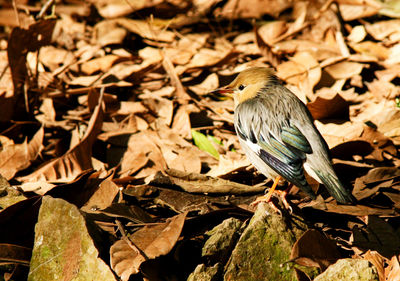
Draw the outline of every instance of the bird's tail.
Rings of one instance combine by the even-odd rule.
[[[316,173],[326,187],[329,192],[336,200],[338,202],[342,204],[350,204],[355,203],[356,200],[350,192],[343,187],[343,185],[339,179],[334,174],[327,172],[329,173],[327,173],[319,171]]]

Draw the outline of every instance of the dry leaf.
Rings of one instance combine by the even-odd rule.
[[[122,280],[128,280],[131,275],[139,273],[140,266],[143,262],[149,259],[153,259],[161,255],[165,255],[171,251],[180,236],[187,213],[183,213],[168,219],[165,223],[151,226],[146,226],[132,234],[128,240],[119,240],[111,246],[110,251],[111,267]]]
[[[193,173],[187,173],[177,170],[169,169],[165,171],[167,175],[159,173],[155,176],[154,182],[160,182],[178,186],[187,192],[194,193],[217,194],[248,194],[261,192],[266,188],[262,186],[250,186],[218,178],[214,178],[209,176]]]
[[[268,14],[272,16],[275,16],[286,9],[290,8],[292,4],[291,1],[281,0],[257,0],[245,1],[229,0],[224,6],[221,12],[216,15],[232,19],[243,18],[260,18],[263,14]]]
[[[386,259],[376,251],[374,251],[368,250],[363,256],[363,258],[371,262],[376,268],[378,272],[379,278],[380,281],[385,281],[385,270],[384,270]]]
[[[116,22],[131,32],[135,33],[144,38],[153,40],[157,41],[172,42],[175,37],[175,33],[170,31],[165,30],[157,25],[149,21],[137,20],[125,18],[116,19]]]
[[[316,98],[313,102],[308,103],[307,106],[310,112],[314,119],[318,120],[326,118],[339,119],[348,119],[349,109],[349,104],[343,98],[340,94],[336,94],[335,96],[329,99],[318,96]]]
[[[390,261],[388,266],[385,270],[386,281],[399,281],[400,279],[400,267],[399,260],[400,258],[397,256],[393,256]]]
[[[17,172],[29,167],[31,161],[35,160],[40,153],[43,148],[44,129],[45,128],[41,127],[34,136],[28,144],[26,140],[21,144],[14,144],[6,146],[0,151],[0,174],[8,180],[13,178]]]
[[[330,265],[335,263],[341,256],[334,242],[328,239],[322,234],[316,230],[307,230],[296,242],[293,246],[290,257],[293,260],[297,263],[304,266],[312,266],[319,267],[323,271]]]
[[[103,99],[103,94],[100,94],[97,105],[89,121],[87,130],[82,140],[79,144],[72,148],[64,155],[49,162],[29,175],[19,178],[19,180],[26,182],[31,182],[44,180],[47,181],[70,181],[83,171],[91,168],[92,145],[101,129],[103,112],[101,108]]]

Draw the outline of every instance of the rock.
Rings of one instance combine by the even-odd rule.
[[[289,220],[277,214],[268,204],[260,203],[254,215],[241,236],[232,254],[225,271],[224,280],[233,280],[237,281],[244,280],[248,281],[255,280],[296,280],[294,270],[283,264],[289,260],[292,246],[301,235],[307,227],[298,220],[292,224]]]
[[[20,192],[14,188],[10,186],[10,185],[6,179],[1,175],[0,176],[0,209],[4,209],[16,203],[25,199],[27,198]]]
[[[113,273],[103,260],[98,257],[98,251],[94,245],[92,240],[88,233],[84,219],[77,207],[61,199],[53,198],[49,196],[44,196],[42,200],[42,204],[39,211],[38,221],[35,227],[35,238],[28,279],[29,281],[41,280],[115,280]]]
[[[234,218],[230,218],[225,220],[220,224],[216,226],[205,234],[210,236],[203,246],[202,253],[202,257],[206,258],[213,264],[218,261],[224,264],[228,260],[229,255],[241,233],[240,229],[243,223],[239,220]]]
[[[198,265],[194,271],[189,276],[187,280],[188,281],[215,281],[220,280],[221,263],[217,263],[213,266],[208,267],[203,264]]]
[[[321,274],[314,279],[314,281],[379,281],[379,277],[376,269],[369,261],[361,259],[340,259],[334,264],[330,266]]]

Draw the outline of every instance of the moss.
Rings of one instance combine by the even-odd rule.
[[[273,211],[269,209],[269,206],[263,204],[263,207],[259,207],[240,239],[235,249],[232,254],[231,259],[226,271],[225,280],[296,280],[294,269],[290,265],[286,263],[289,259],[292,246],[302,232],[302,230],[298,229],[289,231],[290,227],[281,216],[273,214],[269,216]]]

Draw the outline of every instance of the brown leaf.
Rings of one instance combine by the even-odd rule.
[[[154,222],[154,220],[151,216],[150,214],[149,214],[140,207],[135,205],[129,205],[122,203],[113,203],[113,204],[104,209],[99,211],[101,213],[114,218],[125,218],[135,223],[143,224],[144,223],[149,223]]]
[[[216,15],[232,19],[243,18],[260,18],[263,14],[268,14],[274,17],[284,10],[289,8],[293,5],[291,1],[282,0],[257,0],[245,1],[229,0],[218,14]]]
[[[378,272],[379,278],[380,281],[385,281],[385,271],[384,267],[385,267],[386,258],[381,255],[376,251],[374,251],[368,250],[363,256],[363,258],[371,262],[376,268]]]
[[[317,266],[323,271],[330,265],[336,262],[340,258],[340,254],[334,242],[326,238],[327,237],[316,230],[307,230],[296,242],[293,246],[291,252],[290,259],[294,260],[297,263],[304,266]]]
[[[21,144],[15,144],[4,147],[0,154],[0,174],[8,180],[13,178],[17,172],[29,167],[31,161],[35,160],[40,153],[43,147],[44,128],[42,126],[36,133],[29,143],[25,142]]]
[[[275,67],[279,66],[279,59],[277,55],[273,53],[270,42],[265,40],[260,34],[259,31],[261,28],[259,30],[255,29],[255,35],[257,47],[258,47],[261,53],[267,60],[271,65]]]
[[[190,97],[186,92],[173,65],[168,56],[164,53],[163,60],[162,64],[169,77],[171,81],[171,84],[175,87],[176,91],[176,95],[178,99],[181,103],[187,103],[187,100],[191,99],[190,98]]]
[[[137,172],[141,169],[147,164],[152,168],[153,172],[164,169],[166,165],[163,155],[160,149],[157,145],[155,141],[158,137],[153,131],[147,130],[131,135],[128,141],[128,147],[123,156],[121,160],[120,169],[119,173],[123,176],[124,175],[130,175]]]
[[[92,168],[91,160],[92,152],[92,145],[101,129],[103,114],[101,106],[102,106],[103,94],[101,94],[98,99],[98,103],[89,121],[88,126],[82,141],[62,156],[51,161],[27,176],[19,178],[22,181],[30,182],[43,180],[44,181],[70,181],[72,180],[83,171]]]
[[[336,94],[335,96],[329,99],[317,96],[315,100],[307,104],[307,106],[311,113],[314,119],[318,120],[326,118],[348,119],[349,111],[349,104],[340,94]]]
[[[104,209],[111,205],[115,197],[118,193],[119,192],[119,188],[115,183],[108,179],[103,180],[99,186],[99,187],[81,209],[84,211],[88,212],[99,209]]]
[[[118,24],[122,26],[131,32],[135,33],[144,38],[153,40],[158,41],[169,42],[173,41],[175,37],[175,33],[171,31],[168,31],[164,29],[150,21],[138,20],[131,19],[125,18],[120,18],[116,20]]]
[[[216,194],[220,193],[225,194],[247,194],[261,192],[266,188],[263,186],[251,186],[230,181],[219,178],[215,178],[201,174],[192,173],[188,173],[172,169],[169,169],[165,171],[168,175],[164,175],[160,173],[157,174],[154,180],[155,183],[158,182],[171,185],[176,185],[180,187],[187,192],[194,193],[203,193]]]
[[[380,3],[376,1],[369,1],[364,3],[363,1],[350,1],[350,4],[347,4],[346,1],[342,1],[345,3],[339,5],[339,7],[341,15],[345,21],[351,21],[357,19],[366,17],[370,17],[377,14],[379,11],[380,7]]]
[[[126,29],[119,26],[118,25],[116,21],[112,20],[104,20],[97,23],[94,27],[94,33],[96,41],[96,43],[102,46],[105,46],[113,44],[122,44],[125,38],[128,33]],[[100,2],[101,1],[96,1],[96,3]]]
[[[11,33],[7,48],[9,61],[13,79],[14,89],[18,94],[23,86],[27,74],[26,63],[26,55],[30,52],[39,50],[43,46],[50,44],[53,31],[56,21],[52,19],[40,21],[31,25],[28,30],[15,27]]]
[[[298,208],[312,208],[330,213],[343,214],[354,216],[365,216],[369,215],[386,216],[397,216],[400,214],[396,210],[389,208],[383,208],[375,207],[377,208],[361,205],[357,205],[353,206],[349,205],[338,205],[335,201],[329,202],[324,202],[322,198],[318,199],[307,203],[300,203]]]
[[[143,105],[147,107],[148,109],[159,117],[158,120],[168,126],[170,126],[171,122],[172,122],[173,110],[173,103],[171,100],[160,97],[155,97],[157,98],[147,98],[143,101]]]
[[[195,112],[199,110],[192,105],[183,105],[178,108],[178,109],[174,115],[174,118],[172,123],[172,127],[178,134],[187,139],[191,139],[192,135],[191,134],[191,126],[189,114],[192,112]]]
[[[389,263],[385,270],[386,281],[399,281],[400,279],[400,270],[399,257],[397,256],[393,256],[389,262]]]
[[[96,1],[90,0],[96,7],[101,16],[105,18],[114,18],[124,16],[129,14],[135,11],[155,6],[163,1],[161,0],[141,1],[127,2],[123,0],[94,0]]]
[[[345,62],[340,62],[330,66],[326,66],[325,71],[327,72],[335,79],[347,79],[352,77],[356,75],[359,75],[365,66],[364,64],[353,62],[343,61]]]
[[[7,231],[0,231],[0,240],[8,243],[32,248],[34,239],[34,229],[37,219],[42,200],[41,196],[35,196],[18,202],[0,211],[0,225],[1,229],[7,229]]]
[[[106,56],[95,58],[86,62],[82,63],[81,68],[82,72],[87,75],[92,75],[93,73],[101,71],[102,72],[107,72],[111,67],[117,60],[121,59],[121,57],[114,55],[106,55]]]
[[[22,264],[28,266],[29,266],[30,261],[32,252],[32,249],[30,248],[25,247],[17,245],[4,243],[0,243],[0,259],[3,263],[18,264]]]
[[[183,213],[168,219],[165,223],[151,226],[146,226],[132,234],[130,237],[130,241],[120,240],[113,244],[110,249],[111,267],[122,280],[129,280],[130,275],[138,273],[141,264],[146,260],[155,258],[159,256],[168,254],[171,251],[178,239],[182,230],[187,213]]]
[[[381,218],[373,215],[369,215],[367,221],[367,228],[365,229],[353,228],[353,245],[363,250],[375,250],[385,257],[389,258],[396,254],[400,252],[400,238],[396,232],[390,224]]]

